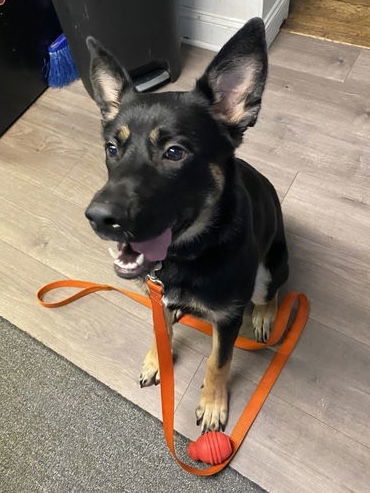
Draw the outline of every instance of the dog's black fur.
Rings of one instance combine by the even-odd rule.
[[[168,309],[199,315],[209,319],[214,323],[218,338],[217,349],[207,371],[214,372],[204,380],[211,398],[198,409],[197,419],[203,422],[203,430],[223,428],[228,410],[215,411],[216,390],[211,387],[225,383],[217,372],[227,366],[231,358],[232,347],[240,327],[245,306],[253,297],[259,264],[269,273],[262,300],[256,304],[270,303],[288,276],[287,252],[281,210],[275,190],[269,181],[248,164],[234,156],[235,148],[241,143],[243,132],[256,123],[267,74],[267,57],[263,21],[254,18],[244,26],[224,47],[211,63],[192,91],[143,94],[136,93],[126,71],[92,38],[87,39],[91,55],[91,77],[95,99],[102,111],[103,134],[108,146],[107,156],[108,182],[95,196],[86,213],[97,233],[106,239],[122,242],[143,241],[159,235],[168,227],[172,229],[173,241],[157,275],[163,283]],[[147,262],[139,277],[143,277],[154,267]],[[168,159],[168,147],[176,148]],[[181,159],[172,160],[173,154]],[[147,384],[155,381],[153,376]]]

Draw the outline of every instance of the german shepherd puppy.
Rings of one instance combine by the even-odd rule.
[[[91,57],[91,81],[95,100],[101,111],[109,181],[95,195],[85,213],[96,233],[103,239],[117,241],[118,247],[114,262],[115,273],[124,278],[142,279],[155,268],[157,276],[164,285],[164,301],[169,314],[190,313],[211,321],[214,327],[212,348],[196,413],[197,424],[201,424],[203,431],[224,429],[228,414],[227,382],[234,343],[240,328],[245,307],[251,300],[254,305],[252,317],[256,340],[267,340],[276,313],[278,288],[286,281],[288,275],[287,250],[281,210],[276,192],[270,182],[250,165],[234,156],[235,150],[242,141],[243,132],[257,121],[267,74],[267,54],[264,25],[261,19],[255,17],[237,32],[216,56],[190,92],[137,93],[125,69],[94,38],[88,37],[87,42]],[[144,360],[140,381],[142,388],[159,382],[157,351],[154,343]]]

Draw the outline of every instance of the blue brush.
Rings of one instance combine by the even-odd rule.
[[[48,51],[49,55],[49,60],[47,72],[47,82],[50,87],[62,87],[69,84],[78,78],[79,78],[79,75],[71,54],[67,39],[62,33],[49,47]]]

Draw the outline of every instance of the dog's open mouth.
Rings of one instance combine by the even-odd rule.
[[[166,259],[167,252],[172,240],[172,234],[171,229],[167,228],[163,233],[158,236],[142,242],[120,243],[117,244],[117,253],[110,248],[109,251],[114,259],[114,268],[116,272],[120,277],[132,279],[140,276],[150,270],[151,265],[155,262]]]

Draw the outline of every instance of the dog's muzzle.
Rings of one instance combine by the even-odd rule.
[[[123,222],[117,208],[113,204],[94,202],[87,209],[85,214],[95,232],[102,238],[115,241],[117,242],[117,252],[110,248],[109,251],[114,260],[114,268],[116,273],[121,277],[131,279],[141,276],[149,272],[155,263],[166,259],[167,251],[172,241],[172,232],[170,228],[167,228],[159,234],[144,241],[131,241],[135,238],[130,238],[130,243],[127,239]]]

